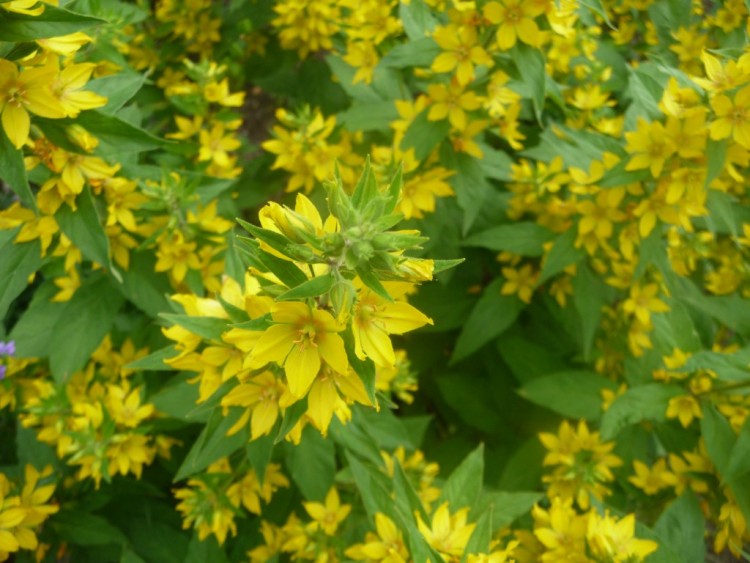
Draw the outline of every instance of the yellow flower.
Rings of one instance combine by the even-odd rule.
[[[657,550],[659,544],[650,540],[643,540],[635,538],[635,514],[630,514],[620,520],[606,512],[603,517],[592,510],[588,518],[587,540],[593,554],[597,559],[617,563],[626,563],[643,561],[647,556]]]
[[[237,534],[237,529],[234,521],[235,509],[224,493],[218,494],[206,485],[203,481],[196,479],[189,479],[187,487],[176,490],[174,496],[180,500],[176,508],[183,514],[183,529],[187,529],[192,526],[197,529],[199,539],[203,541],[212,532],[216,537],[220,546],[223,544],[230,531],[233,536]]]
[[[509,295],[518,294],[518,297],[525,303],[530,303],[539,273],[533,269],[532,264],[527,264],[519,269],[508,267],[502,268],[502,273],[506,280],[501,289],[501,295]]]
[[[340,504],[340,499],[335,487],[332,487],[325,497],[325,504],[317,502],[307,502],[303,503],[304,508],[310,516],[323,531],[327,535],[334,536],[340,523],[347,517],[351,510],[351,506],[346,504]]]
[[[110,385],[107,390],[106,404],[108,412],[116,423],[129,428],[135,428],[154,414],[154,405],[150,404],[141,404],[140,391],[140,387],[132,390],[116,385]]]
[[[203,123],[203,116],[195,116],[191,118],[175,115],[175,120],[178,130],[177,132],[166,134],[164,137],[181,140],[186,140],[192,137],[202,131]]]
[[[359,359],[371,358],[377,365],[384,367],[392,367],[395,362],[395,356],[389,334],[403,334],[427,324],[432,324],[432,320],[427,317],[414,307],[403,301],[389,302],[368,289],[362,289],[360,293],[353,312],[352,326],[355,342],[355,351]]]
[[[596,196],[595,201],[587,200],[581,202],[577,205],[577,209],[581,216],[578,226],[579,238],[592,233],[600,240],[606,240],[612,235],[614,223],[623,221],[627,216],[618,208],[625,195],[625,190],[621,188],[612,188],[599,191]]]
[[[637,459],[633,463],[635,475],[628,478],[629,481],[648,495],[652,495],[656,494],[662,489],[676,485],[677,479],[675,475],[667,470],[666,465],[666,460],[661,458],[650,468],[645,464]]]
[[[51,153],[52,169],[61,175],[61,180],[64,191],[63,195],[76,195],[81,193],[86,180],[103,180],[111,178],[120,169],[120,164],[109,165],[99,157],[79,155],[56,147]]]
[[[199,270],[201,265],[196,252],[196,242],[186,242],[182,231],[175,231],[170,235],[162,236],[159,241],[159,247],[156,251],[157,261],[153,269],[157,272],[169,271],[173,277],[178,283],[183,281],[189,269],[194,270]]]
[[[252,365],[259,368],[272,361],[284,367],[290,392],[294,397],[301,398],[306,394],[320,370],[322,359],[339,373],[346,374],[349,365],[339,327],[331,314],[303,303],[283,302],[274,304],[271,314],[275,324],[265,331],[254,346],[252,353]]]
[[[453,555],[460,558],[477,524],[467,524],[469,509],[465,508],[460,509],[451,517],[447,502],[444,502],[435,512],[432,518],[430,527],[422,520],[421,515],[417,514],[417,521],[418,527],[428,544],[444,556],[449,558]]]
[[[342,59],[358,70],[352,79],[352,83],[364,82],[368,84],[372,83],[374,72],[379,60],[379,56],[374,44],[369,41],[357,41],[348,43],[346,55]]]
[[[30,129],[30,119],[29,112],[41,117],[52,118],[62,118],[66,116],[66,110],[55,96],[52,90],[52,85],[56,79],[58,72],[55,65],[48,64],[43,66],[28,68],[19,73],[18,67],[12,62],[4,59],[0,59],[0,111],[3,128],[11,142],[17,149],[21,148],[28,138]]]
[[[270,433],[279,416],[279,400],[286,389],[282,382],[270,371],[264,371],[235,387],[226,395],[221,400],[222,407],[236,406],[245,407],[246,411],[234,426],[226,433],[231,436],[250,420],[251,434],[251,441]]]
[[[256,547],[247,553],[251,563],[266,563],[280,552],[285,539],[280,528],[262,519],[260,527],[260,531],[263,537],[263,544]]]
[[[122,475],[127,475],[130,471],[139,479],[142,473],[143,465],[149,464],[153,461],[156,451],[149,443],[151,437],[139,434],[127,433],[129,434],[117,434],[111,440],[106,452],[108,460],[108,471],[110,476],[114,476],[118,473]]]
[[[577,514],[572,505],[573,499],[562,499],[556,496],[552,501],[550,508],[545,512],[536,505],[532,511],[536,524],[533,533],[547,550],[540,560],[546,562],[563,561],[570,561],[569,557],[579,553],[585,553],[585,541],[587,522],[586,516]],[[572,561],[585,561],[582,559],[572,559]]]
[[[226,134],[224,124],[220,123],[215,123],[210,131],[206,129],[200,129],[199,136],[200,147],[198,157],[198,161],[211,161],[218,166],[226,169],[232,165],[228,153],[237,149],[241,146],[240,142],[231,132]]]
[[[637,283],[631,287],[629,298],[624,301],[623,306],[623,310],[628,313],[632,314],[644,325],[649,325],[651,312],[666,312],[670,310],[668,305],[656,297],[659,292],[659,286],[654,283],[643,286]]]
[[[539,46],[542,36],[534,18],[542,13],[539,3],[526,0],[501,0],[487,3],[484,7],[483,12],[486,19],[491,23],[499,26],[496,32],[496,39],[498,47],[502,50],[508,50],[516,44],[517,38],[532,46]]]
[[[720,94],[711,99],[711,105],[717,119],[710,124],[710,135],[712,139],[719,140],[732,136],[735,141],[745,148],[750,148],[750,85],[736,93],[733,100],[724,94]]]
[[[649,169],[653,177],[658,178],[667,159],[674,154],[677,148],[669,138],[666,133],[664,126],[658,122],[651,123],[639,117],[637,130],[625,134],[627,145],[626,149],[632,156],[626,167],[628,171],[644,169]]]
[[[345,555],[355,560],[382,561],[386,563],[406,563],[409,557],[409,553],[405,547],[402,534],[392,520],[382,513],[376,513],[375,520],[377,535],[368,532],[365,539],[365,543],[354,545],[346,550]]]
[[[255,514],[261,514],[261,501],[270,502],[275,492],[281,487],[289,487],[289,480],[281,473],[279,464],[272,463],[267,465],[262,485],[254,470],[250,470],[240,479],[236,481],[228,488],[226,493],[228,498],[233,505],[238,507],[242,505],[248,511]]]
[[[683,396],[673,397],[669,402],[666,413],[668,419],[677,418],[685,429],[690,425],[694,418],[702,418],[702,413],[700,405],[696,399],[690,395],[681,395]]]
[[[97,65],[91,63],[69,64],[60,71],[58,57],[52,57],[53,63],[57,76],[52,83],[52,91],[62,105],[67,117],[76,117],[82,111],[107,105],[107,98],[93,92],[82,90]]]
[[[0,8],[10,12],[22,14],[30,16],[37,16],[43,13],[45,8],[45,4],[36,0],[10,0],[6,1],[0,2]]]
[[[499,117],[497,123],[499,130],[500,137],[509,144],[512,149],[519,151],[523,149],[522,141],[527,138],[519,130],[519,115],[523,105],[519,102],[513,102],[507,109],[503,115]]]
[[[474,79],[474,65],[492,66],[493,62],[487,53],[478,43],[478,37],[475,28],[467,26],[458,26],[452,24],[436,28],[433,36],[443,52],[435,58],[430,69],[434,72],[443,73],[454,72],[459,85],[466,85]]]
[[[37,39],[36,43],[48,51],[52,52],[59,55],[68,56],[72,55],[80,49],[84,45],[94,40],[83,32],[75,32],[67,35],[41,39]]]
[[[467,124],[466,111],[472,111],[480,108],[480,99],[474,92],[465,90],[458,82],[451,82],[448,86],[441,84],[429,84],[427,93],[433,102],[428,113],[428,120],[433,121],[439,121],[447,118],[455,129],[464,130]]]
[[[343,424],[351,420],[351,410],[347,404],[355,402],[369,406],[378,406],[371,402],[361,379],[351,369],[347,375],[340,374],[324,366],[320,373],[312,385],[308,395],[308,407],[306,414],[312,423],[325,437],[334,413]]]
[[[228,80],[226,79],[219,82],[211,82],[205,86],[203,94],[205,99],[210,102],[216,103],[228,107],[241,107],[244,102],[244,92],[239,92],[230,94]]]
[[[306,0],[281,0],[274,5],[274,11],[279,15],[270,23],[276,28],[280,28],[279,38],[283,49],[297,49],[301,58],[305,58],[310,52],[322,50],[330,50],[334,47],[331,38],[339,31],[342,18],[337,0],[317,0],[313,2]]]

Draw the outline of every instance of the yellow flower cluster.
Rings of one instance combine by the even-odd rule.
[[[0,0],[0,25],[11,39],[0,50],[0,337],[19,335],[20,357],[1,357],[0,405],[60,459],[62,500],[84,507],[115,480],[148,479],[158,456],[178,482],[174,493],[185,530],[255,560],[511,562],[537,561],[628,562],[645,560],[675,535],[666,531],[676,502],[694,502],[693,518],[706,520],[706,546],[741,558],[750,540],[744,447],[749,423],[746,299],[750,296],[750,224],[746,181],[750,157],[750,68],[748,8],[741,0],[683,5],[647,0],[588,3],[569,0],[387,0],[175,1],[70,4]],[[546,450],[523,481],[540,492],[524,505],[528,516],[494,527],[491,491],[438,480],[438,466],[415,447],[424,442],[441,463],[466,436],[492,444],[502,483],[518,464],[506,454],[540,426],[524,419],[513,437],[500,436],[499,423],[462,401],[494,400],[519,383],[524,397],[560,375],[565,406],[533,400],[573,421],[538,436]],[[52,474],[27,467],[23,487],[0,474],[0,561],[26,549],[45,553],[35,534],[54,512]],[[67,371],[60,336],[97,279],[121,303],[107,320],[94,313],[81,330],[81,345],[95,352]],[[451,265],[427,257],[457,255],[465,247],[470,266],[413,299],[419,285]],[[457,341],[404,336],[433,322],[420,308],[460,331]],[[325,489],[314,495],[304,485],[314,457]],[[429,393],[415,398],[418,383],[402,344],[427,378]],[[437,422],[424,440],[416,414],[427,411]],[[455,380],[489,386],[453,394]],[[250,237],[231,232],[237,216],[259,223],[240,222]],[[517,359],[510,347],[520,339],[531,344]],[[243,544],[245,528],[265,545]],[[452,367],[430,368],[453,352]],[[319,212],[324,184],[329,214]],[[40,323],[52,310],[61,320]],[[48,29],[82,30],[55,36]],[[482,362],[468,357],[483,347]]]
[[[216,300],[183,294],[172,297],[185,309],[187,319],[163,331],[175,343],[179,354],[165,361],[174,368],[199,372],[199,402],[208,401],[228,380],[236,385],[220,399],[223,408],[240,408],[244,412],[229,431],[230,436],[249,424],[251,441],[271,432],[279,419],[297,402],[307,399],[305,414],[288,433],[291,440],[298,442],[304,425],[311,422],[325,436],[334,415],[344,423],[351,418],[351,403],[379,407],[373,395],[379,379],[381,388],[389,389],[398,372],[397,357],[389,335],[401,335],[433,321],[405,301],[415,282],[432,279],[433,262],[403,257],[389,248],[388,236],[403,237],[409,245],[411,232],[368,234],[368,224],[347,227],[347,219],[331,215],[324,220],[308,197],[298,193],[294,210],[271,202],[259,212],[262,229],[249,229],[258,238],[257,257],[241,283],[226,277]],[[378,251],[391,263],[390,282],[354,277],[348,271],[362,272],[357,263],[372,259]],[[190,317],[205,317],[225,321],[227,326],[212,339],[190,327]],[[377,374],[368,391],[354,364],[369,361]],[[302,288],[319,284],[322,289],[311,289],[310,296],[291,297]],[[298,279],[298,288],[291,284],[295,278],[279,269],[289,267]],[[363,182],[375,182],[367,168]],[[355,210],[334,208],[339,215]],[[343,191],[331,193],[331,198],[345,196]],[[410,390],[394,386],[395,394]],[[343,338],[350,339],[349,351]]]
[[[10,481],[5,474],[0,473],[0,561],[5,561],[21,550],[35,551],[41,547],[36,534],[48,518],[59,511],[59,505],[49,502],[55,490],[55,485],[51,483],[52,467],[47,467],[41,472],[31,465],[26,465],[24,473],[23,486]]]
[[[171,447],[178,442],[169,436],[152,433],[148,425],[157,415],[154,405],[143,401],[144,388],[133,381],[133,370],[124,367],[129,363],[147,355],[147,349],[136,350],[131,341],[127,339],[119,349],[113,349],[111,341],[107,335],[84,369],[73,373],[64,386],[56,385],[50,373],[32,365],[13,373],[14,387],[22,393],[23,401],[17,408],[20,422],[24,427],[36,430],[37,440],[53,447],[58,457],[77,470],[76,476],[78,480],[92,479],[98,489],[103,478],[107,482],[116,475],[133,475],[140,477],[144,467],[152,463],[156,455],[169,459]]]
[[[278,464],[269,464],[261,480],[253,469],[244,472],[241,468],[233,469],[227,458],[221,458],[209,466],[200,476],[187,480],[187,486],[175,490],[174,495],[180,501],[176,509],[183,514],[183,528],[195,528],[201,541],[213,534],[220,544],[224,543],[229,533],[233,536],[237,534],[235,518],[241,508],[253,514],[260,515],[262,510],[261,501],[266,504],[271,501],[274,493],[280,488],[289,486],[289,481],[281,472]]]

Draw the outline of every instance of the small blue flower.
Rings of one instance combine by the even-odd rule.
[[[0,356],[12,356],[16,353],[15,342],[11,341],[6,342],[0,341]]]

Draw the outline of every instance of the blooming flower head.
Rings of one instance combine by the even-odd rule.
[[[259,367],[273,361],[284,367],[290,392],[296,397],[300,398],[306,394],[320,370],[322,360],[342,375],[348,372],[348,361],[342,338],[338,333],[340,329],[330,313],[299,302],[282,302],[274,305],[272,309],[272,318],[275,324],[264,332],[253,349],[252,364]]]
[[[59,119],[65,117],[67,112],[60,102],[53,93],[52,86],[59,74],[56,65],[49,64],[37,67],[27,68],[20,72],[15,63],[4,59],[0,59],[0,110],[2,126],[11,142],[16,148],[21,148],[28,138],[30,129],[30,113],[43,117]]]

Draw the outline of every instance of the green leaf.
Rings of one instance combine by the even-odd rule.
[[[47,523],[61,538],[72,544],[86,546],[99,546],[109,544],[127,544],[127,539],[122,532],[103,517],[79,510],[61,509],[58,513],[54,514]]]
[[[337,115],[337,121],[340,121],[346,129],[352,132],[363,131],[381,131],[388,132],[390,129],[390,123],[398,119],[399,115],[393,102],[391,101],[380,101],[376,102],[355,104],[347,110]]]
[[[298,300],[320,296],[328,292],[334,284],[334,277],[331,275],[323,275],[311,279],[291,289],[277,297],[277,301]]]
[[[59,290],[50,280],[37,288],[27,310],[23,314],[10,333],[9,338],[15,342],[17,356],[21,358],[45,358],[49,356],[50,343],[56,332],[56,325],[62,324],[61,320],[67,304],[49,301]]]
[[[201,541],[197,532],[193,534],[187,550],[187,555],[184,560],[184,563],[204,563],[208,562],[215,563],[229,563],[227,556],[214,535],[210,535]]]
[[[270,247],[279,252],[285,254],[291,241],[286,237],[280,233],[254,225],[248,222],[238,218],[237,221],[240,225],[240,226],[257,239],[265,243]]]
[[[553,353],[546,347],[523,338],[508,334],[499,339],[496,347],[504,362],[509,366],[520,383],[525,384],[542,376],[564,371],[568,368],[567,364],[559,357]]]
[[[722,296],[707,296],[702,294],[691,281],[678,277],[676,291],[672,293],[682,302],[712,317],[731,330],[744,334],[750,333],[750,302],[738,295]]]
[[[200,417],[194,415],[199,397],[199,385],[190,382],[194,374],[180,373],[174,377],[163,387],[149,397],[149,402],[153,404],[159,413],[180,420],[186,420],[200,422],[207,422],[210,418],[211,412],[207,411],[205,416]]]
[[[574,292],[573,299],[575,307],[580,317],[582,325],[582,339],[584,358],[589,361],[595,336],[599,326],[603,306],[607,303],[610,290],[602,279],[593,272],[589,267],[586,266],[578,269],[577,274],[572,280]]]
[[[166,313],[162,313],[160,316],[172,324],[176,324],[201,337],[208,340],[221,340],[221,336],[228,328],[228,320],[212,317],[199,317]]]
[[[61,462],[56,456],[55,449],[51,446],[38,440],[36,429],[26,428],[21,424],[17,424],[15,437],[16,447],[16,453],[19,467],[23,467],[28,463],[39,469],[41,469],[49,465],[59,470]]]
[[[418,512],[426,522],[426,512],[422,502],[407,474],[398,460],[394,458],[393,464],[394,470],[393,481],[393,485],[395,497],[395,507],[410,521],[412,521],[411,516]],[[452,512],[458,509],[450,507]]]
[[[443,485],[439,505],[444,501],[448,501],[452,512],[464,507],[474,508],[482,491],[484,471],[484,447],[481,443],[476,449],[469,454],[453,472]]]
[[[121,72],[90,81],[86,85],[86,90],[105,96],[108,100],[105,106],[98,108],[101,112],[112,115],[121,109],[141,88],[145,82],[146,78],[145,74],[135,72],[127,70]]]
[[[582,248],[575,248],[576,230],[571,228],[556,239],[551,249],[546,253],[541,270],[540,275],[537,281],[537,286],[541,285],[549,279],[562,271],[569,266],[578,262],[584,257],[585,253]]]
[[[505,251],[524,256],[540,256],[543,252],[543,245],[554,237],[553,233],[536,223],[528,222],[516,222],[506,225],[500,225],[473,235],[464,240],[463,246],[471,246],[487,248],[495,252]]]
[[[175,357],[179,354],[174,345],[170,345],[126,365],[126,369],[154,371],[172,371],[175,369],[164,363],[164,360]]]
[[[746,348],[734,354],[727,354],[705,350],[700,351],[691,355],[684,366],[677,371],[689,373],[704,369],[709,369],[715,371],[719,379],[723,381],[743,382],[750,381],[750,369],[748,365],[750,361],[747,354],[748,350]],[[690,348],[680,348],[684,351],[690,351]]]
[[[23,291],[28,285],[29,276],[38,270],[45,261],[41,258],[40,245],[38,240],[18,244],[13,242],[14,234],[4,244],[0,244],[0,319],[4,318],[11,304]]]
[[[537,502],[543,497],[543,493],[518,491],[519,492],[511,492],[499,491],[497,492],[486,492],[477,503],[476,508],[477,513],[481,513],[488,510],[492,510],[493,515],[492,522],[494,532],[506,527],[518,518],[528,512],[536,502]]]
[[[458,337],[451,359],[452,364],[464,359],[495,338],[512,325],[518,316],[524,305],[516,295],[501,295],[500,290],[502,280],[496,279],[485,289],[481,297],[477,302]]]
[[[132,251],[130,257],[130,263],[128,269],[121,270],[122,283],[116,284],[117,289],[132,303],[148,315],[156,318],[160,313],[171,310],[170,302],[167,296],[173,291],[166,275],[154,271],[156,259],[152,252],[145,251],[139,252]]]
[[[146,563],[146,561],[139,556],[136,552],[132,551],[129,547],[125,546],[123,549],[122,554],[120,559],[120,563]]]
[[[712,232],[724,234],[730,233],[734,238],[738,238],[738,219],[735,210],[739,202],[734,197],[729,194],[715,190],[708,190],[707,205],[709,213],[705,220]]]
[[[266,269],[278,277],[281,282],[288,287],[293,288],[302,284],[308,281],[307,277],[293,262],[281,259],[262,250],[258,250],[257,255],[258,259]]]
[[[705,540],[706,524],[699,501],[693,492],[689,490],[671,503],[661,515],[656,523],[654,530],[665,544],[678,551],[683,561],[689,561],[702,562],[706,560],[706,544]]]
[[[356,273],[365,285],[379,296],[392,303],[393,299],[377,277],[367,265],[364,266],[358,266],[356,269]]]
[[[289,407],[285,409],[284,415],[278,432],[274,440],[274,444],[279,444],[294,427],[302,416],[307,412],[307,396],[302,399],[296,402]]]
[[[403,447],[409,450],[417,449],[418,445],[413,442],[408,432],[401,419],[396,416],[393,412],[385,408],[381,409],[379,412],[372,409],[358,408],[353,411],[353,419],[374,441],[381,449],[395,449],[399,447]]]
[[[355,209],[362,211],[365,207],[378,192],[377,182],[371,167],[369,154],[365,160],[365,164],[351,196],[351,203]]]
[[[626,426],[644,421],[666,421],[666,411],[670,399],[686,392],[680,386],[652,383],[630,389],[615,399],[603,416],[601,427],[601,434],[604,440],[611,440]]]
[[[730,454],[726,477],[729,479],[748,478],[748,473],[750,473],[750,417],[748,417],[741,428],[735,444]]]
[[[642,118],[649,120],[656,120],[662,115],[657,105],[661,99],[663,91],[663,87],[651,76],[647,73],[631,69],[626,94],[631,101],[630,105],[625,113],[625,128],[629,130],[636,130],[637,123],[637,119]]]
[[[203,429],[177,471],[173,481],[178,482],[201,471],[217,460],[231,454],[241,448],[249,441],[249,430],[248,425],[244,425],[240,430],[231,436],[227,436],[227,432],[239,419],[244,413],[244,409],[230,407],[228,417],[223,414],[224,409],[220,406],[216,406],[213,410],[207,424]]]
[[[424,36],[418,39],[397,45],[388,52],[383,58],[380,63],[386,67],[399,69],[411,67],[430,67],[435,58],[440,54],[441,50],[439,46],[432,37],[426,37]]]
[[[572,370],[560,372],[535,379],[529,382],[519,390],[519,394],[523,397],[538,405],[545,407],[566,417],[590,420],[598,420],[602,414],[602,402],[601,391],[605,389],[616,390],[616,384],[610,380],[591,371]]]
[[[714,179],[720,175],[724,168],[728,143],[727,139],[716,141],[709,138],[705,149],[707,172],[705,186],[708,187]]]
[[[50,368],[57,383],[63,383],[75,372],[83,368],[89,360],[91,355],[98,347],[113,325],[115,317],[123,302],[123,298],[113,288],[110,281],[103,275],[95,275],[85,281],[63,308],[61,315],[55,326],[49,345]]]
[[[386,514],[390,514],[392,502],[389,483],[387,476],[381,471],[370,464],[361,462],[358,459],[351,451],[347,450],[346,457],[356,486],[362,498],[363,503],[369,517],[374,520],[375,514],[379,512]]]
[[[540,50],[521,43],[517,42],[512,52],[514,62],[521,76],[523,86],[525,90],[524,94],[531,99],[534,111],[537,120],[541,125],[541,119],[546,93],[546,80],[545,61],[544,56]]]
[[[319,432],[310,426],[306,426],[299,444],[295,445],[289,443],[285,443],[286,455],[285,461],[288,471],[305,498],[310,501],[323,501],[333,484],[336,468],[334,443],[329,439],[323,438]]]
[[[492,520],[493,512],[492,506],[481,513],[476,523],[476,527],[464,549],[464,553],[468,554],[489,553],[492,538],[493,526]]]
[[[456,154],[452,149],[446,148],[441,154],[443,165],[457,172],[448,179],[455,192],[458,205],[465,212],[462,229],[465,235],[471,226],[478,217],[485,204],[485,200],[493,194],[493,188],[486,179],[482,168],[478,160],[464,153]]]
[[[10,42],[22,42],[66,35],[106,22],[98,18],[83,15],[48,4],[44,4],[44,10],[41,14],[34,16],[10,12],[4,10],[0,11],[0,29],[2,29],[2,40]]]
[[[109,239],[106,234],[93,196],[87,186],[76,199],[77,210],[73,211],[68,205],[62,205],[56,214],[55,218],[64,234],[68,237],[75,246],[79,248],[85,258],[108,268],[116,279],[121,280],[121,276],[113,265],[111,260]]]
[[[171,143],[156,137],[144,130],[129,123],[118,117],[94,110],[80,112],[75,122],[97,137],[100,142],[96,152],[106,157],[110,157],[116,160],[124,154],[130,154],[159,148]]]
[[[416,117],[407,130],[401,143],[402,150],[414,149],[416,159],[419,161],[424,161],[442,141],[447,138],[450,128],[449,120],[433,121],[428,120],[427,115],[427,109]]]
[[[433,260],[433,273],[434,275],[439,273],[453,268],[459,265],[465,261],[464,257],[459,259]]]
[[[727,419],[711,404],[704,404],[702,406],[703,418],[702,416],[700,425],[701,429],[701,434],[704,440],[709,457],[722,477],[726,477],[728,472],[731,455],[735,445],[736,437]]]
[[[261,485],[263,485],[263,483],[267,468],[271,460],[273,452],[275,446],[273,436],[269,434],[257,438],[249,443],[245,448],[247,458],[256,474]]]
[[[8,185],[16,194],[25,207],[37,211],[36,202],[34,195],[29,185],[24,162],[22,150],[16,148],[12,145],[3,128],[0,126],[0,179],[4,180]],[[0,22],[0,30],[3,26]]]
[[[408,2],[401,1],[399,5],[399,15],[405,31],[408,37],[411,42],[417,42],[429,35],[439,23],[424,0],[412,0]]]

